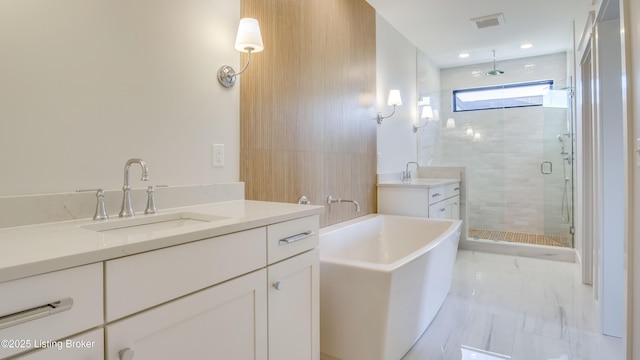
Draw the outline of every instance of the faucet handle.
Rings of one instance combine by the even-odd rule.
[[[77,192],[96,192],[97,201],[96,208],[93,220],[100,221],[108,220],[108,216],[104,200],[104,190],[101,188],[97,189],[85,189],[77,190]]]
[[[148,195],[146,208],[144,212],[146,214],[157,214],[157,210],[155,202],[155,189],[158,188],[165,187],[169,187],[169,185],[152,185],[147,187],[147,193]]]

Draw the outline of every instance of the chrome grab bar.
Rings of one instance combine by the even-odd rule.
[[[0,317],[0,330],[14,326],[51,315],[70,310],[73,304],[73,298],[66,298],[61,300],[53,302],[47,304]]]
[[[285,238],[279,240],[279,245],[286,245],[305,239],[315,235],[316,233],[310,230],[305,232],[298,234]]]

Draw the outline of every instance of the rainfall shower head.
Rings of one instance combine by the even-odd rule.
[[[486,72],[486,75],[491,76],[498,76],[504,74],[504,71],[496,69],[496,65],[495,50],[493,50],[493,70]]]

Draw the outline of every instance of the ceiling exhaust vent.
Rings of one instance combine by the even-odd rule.
[[[476,29],[482,29],[490,27],[499,26],[505,24],[505,19],[503,13],[494,14],[473,18],[470,19]]]

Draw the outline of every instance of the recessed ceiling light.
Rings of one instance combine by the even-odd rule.
[[[460,53],[459,56],[461,58],[468,58],[470,55],[467,53]]]
[[[531,44],[523,44],[522,46],[521,44],[521,49],[528,49],[533,47],[533,45]]]

